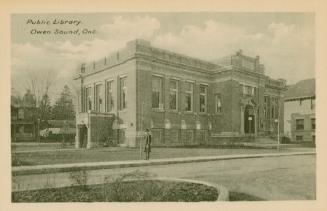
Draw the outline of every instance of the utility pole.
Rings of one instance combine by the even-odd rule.
[[[275,121],[277,125],[277,149],[280,150],[280,127],[279,129],[280,125],[280,100],[278,100],[278,115],[276,120],[275,118]]]

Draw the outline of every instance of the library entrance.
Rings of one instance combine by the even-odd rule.
[[[247,134],[251,134],[255,133],[255,122],[254,107],[250,105],[246,105],[244,112],[244,133]]]

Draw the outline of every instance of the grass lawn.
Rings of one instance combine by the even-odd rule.
[[[64,145],[61,144],[63,143],[43,143],[39,144],[35,143],[36,144],[18,144],[20,145],[15,144],[11,145],[11,148],[13,152],[20,151],[31,151],[46,150],[63,149],[73,149],[74,147],[74,145],[70,143],[68,143]]]
[[[85,149],[77,150],[67,150],[59,151],[61,150],[47,151],[36,151],[20,153],[12,153],[13,166],[28,165],[62,164],[67,163],[97,162],[108,161],[141,160],[138,148],[117,148],[102,148],[86,150]],[[244,154],[267,153],[272,153],[294,151],[294,149],[283,149],[279,150],[273,149],[230,149],[208,148],[152,148],[151,159],[170,158],[185,157],[208,156],[228,155],[235,154]],[[142,152],[142,159],[144,159],[144,152]],[[296,149],[297,151],[306,149]]]
[[[139,202],[164,201],[168,202],[179,201],[185,202],[208,201],[213,201],[217,200],[218,194],[217,189],[205,185],[192,183],[148,180],[150,181],[119,182],[102,184],[98,185],[76,186],[57,188],[52,188],[37,190],[14,192],[12,194],[12,201],[15,202],[102,202],[106,201],[113,202]]]

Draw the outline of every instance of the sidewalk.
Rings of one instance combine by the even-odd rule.
[[[30,153],[47,152],[52,152],[69,151],[84,151],[87,149],[83,148],[76,148],[73,146],[69,146],[65,148],[60,147],[62,148],[43,149],[30,149],[16,150],[12,150],[13,155],[14,154],[23,153]],[[88,149],[89,151],[94,150],[100,150],[104,151],[104,150],[109,152],[120,151],[127,151],[132,149],[134,148],[130,148],[112,147],[108,147],[106,148],[100,148]]]
[[[42,174],[64,172],[91,170],[106,169],[121,168],[134,167],[154,165],[162,165],[182,163],[200,162],[213,161],[223,160],[238,159],[250,158],[273,157],[287,156],[304,155],[315,155],[315,152],[287,152],[285,153],[275,153],[253,154],[232,155],[212,156],[186,157],[180,158],[167,158],[163,159],[143,160],[116,161],[104,162],[96,162],[78,163],[60,164],[44,165],[28,166],[24,166],[12,167],[12,176],[23,175]]]

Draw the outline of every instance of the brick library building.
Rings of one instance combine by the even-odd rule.
[[[78,107],[76,114],[76,148],[90,148],[100,146],[109,140],[115,145],[134,147],[138,146],[143,139],[144,130],[150,128],[153,146],[206,145],[212,145],[221,141],[240,139],[248,137],[269,136],[277,133],[277,126],[282,133],[283,125],[283,108],[281,98],[286,86],[286,81],[282,79],[275,80],[265,75],[264,65],[260,63],[260,56],[252,57],[244,55],[241,50],[230,56],[225,57],[214,62],[210,62],[154,47],[147,41],[138,39],[127,43],[126,47],[99,60],[90,64],[83,64],[79,69],[74,81],[79,88]]]

